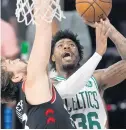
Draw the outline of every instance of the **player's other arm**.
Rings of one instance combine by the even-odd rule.
[[[122,59],[126,59],[126,38],[118,31],[116,29],[109,21],[107,18],[104,22],[101,18],[101,21],[100,19],[101,25],[102,23],[105,28],[105,30],[108,30],[109,29],[108,37],[111,39],[116,46],[119,53],[122,58]],[[94,24],[88,23],[90,22],[85,21],[85,23],[94,28],[97,26]]]
[[[51,99],[51,95],[49,86],[49,82],[47,74],[47,66],[49,61],[51,46],[52,31],[51,27],[51,23],[48,23],[41,19],[34,18],[37,23],[40,23],[39,26],[36,26],[36,31],[35,38],[33,46],[29,60],[27,70],[27,79],[25,83],[25,90],[26,98],[29,103],[33,105],[37,105],[42,103],[47,102]],[[35,5],[37,6],[35,7],[37,8],[41,8],[36,5],[40,5],[39,2],[42,2],[42,0],[38,0],[34,1],[39,3]],[[47,7],[48,9],[48,5],[47,3]]]
[[[105,69],[101,70],[97,70],[94,74],[95,80],[96,78],[98,85],[101,87],[98,89],[104,89],[114,86],[118,84],[124,80],[126,79],[126,60],[121,60],[123,61],[120,61],[113,65]]]
[[[104,24],[106,28],[110,28],[109,35],[108,34],[109,37],[113,42],[116,46],[117,49],[119,53],[122,58],[122,59],[126,59],[126,38],[118,31],[116,29],[109,21],[108,18],[105,22],[105,24]]]

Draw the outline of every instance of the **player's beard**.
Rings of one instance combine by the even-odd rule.
[[[73,64],[65,64],[64,66],[63,64],[63,69],[66,73],[67,72],[71,71],[75,69],[75,65]]]

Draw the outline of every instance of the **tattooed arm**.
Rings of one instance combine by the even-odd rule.
[[[112,40],[116,47],[119,53],[123,60],[124,58],[126,61],[126,38],[118,31],[116,29],[109,21],[107,18],[104,22],[101,18],[100,22],[104,25],[106,31],[107,30],[109,29],[109,34],[108,35],[111,40]],[[88,22],[86,20],[85,23],[94,28],[96,27],[96,25]]]
[[[109,31],[109,35],[108,35],[111,40],[112,40],[116,47],[119,53],[123,60],[124,58],[126,61],[126,38],[118,31],[116,29],[109,21],[108,19],[104,21],[104,24],[102,19],[101,22],[105,27],[107,31],[109,27],[110,28]]]
[[[97,70],[94,74],[95,80],[96,78],[98,85],[101,87],[98,89],[103,89],[114,86],[118,84],[124,80],[126,79],[126,60],[121,60],[123,61],[120,61],[115,64],[111,66],[106,69],[101,70]]]
[[[123,60],[124,58],[126,61],[126,38],[120,33],[116,30],[114,26],[112,26],[109,34],[109,37],[113,42],[116,46],[117,49],[119,53]]]

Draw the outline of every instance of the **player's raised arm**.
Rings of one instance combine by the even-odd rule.
[[[98,25],[97,23],[96,32],[96,52],[85,64],[72,75],[65,81],[63,81],[56,87],[59,93],[62,97],[63,98],[67,98],[72,97],[80,91],[87,82],[89,79],[93,74],[98,64],[102,58],[102,57],[106,51],[107,45],[107,38],[109,29],[106,33],[106,31],[105,28],[100,24]]]
[[[107,19],[104,21],[101,19],[101,21],[99,22],[103,23],[104,22],[104,25],[106,30],[108,30],[109,27],[109,31],[108,36],[113,42],[116,46],[117,49],[120,54],[120,57],[121,55],[122,59],[126,59],[126,38],[118,31],[117,30],[109,21],[109,19]],[[96,27],[96,25],[88,22],[89,21],[85,21],[85,23],[94,28]]]
[[[115,86],[115,85],[120,83],[121,82],[126,79],[126,60],[122,60],[111,66],[106,69],[102,70],[97,70],[94,75],[94,76],[97,80],[100,87],[104,89],[110,87]],[[116,43],[118,47],[117,47],[120,52],[120,53],[122,57],[123,58],[125,59],[126,54],[125,49],[126,51],[126,46],[125,42],[124,43],[122,40],[122,45],[120,41],[119,43],[119,40],[118,41],[117,43]],[[110,25],[105,25],[110,23],[105,23],[110,21],[102,21],[102,19],[100,24],[105,28],[106,31],[108,28],[109,32],[108,30],[108,35],[109,37],[111,32],[112,34],[111,29]],[[124,39],[126,39],[122,36],[119,33],[120,37],[118,36],[116,37],[119,37],[115,39],[119,39],[123,40],[121,38],[122,37],[124,41],[125,41]]]
[[[51,95],[50,91],[49,82],[47,74],[47,66],[49,61],[51,46],[52,31],[51,27],[51,23],[44,22],[46,21],[35,16],[35,22],[40,24],[36,26],[36,31],[35,38],[33,46],[29,60],[27,70],[27,79],[25,85],[25,89],[26,99],[27,99],[29,103],[34,105],[37,104],[41,104],[41,103],[49,101],[51,99]],[[41,9],[40,8],[40,3],[46,4],[42,1],[44,0],[35,0],[35,8]],[[49,5],[49,3],[47,3],[45,9],[47,9]],[[51,15],[51,12],[47,14],[47,15]]]
[[[108,34],[109,37],[113,42],[116,46],[117,49],[120,54],[120,56],[123,57],[121,58],[126,60],[126,38],[118,31],[116,29],[109,21],[108,18],[105,22],[105,24],[104,24],[106,28],[110,28],[109,35]]]

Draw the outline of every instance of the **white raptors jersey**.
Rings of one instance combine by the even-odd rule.
[[[75,97],[63,100],[66,106],[68,111],[73,119],[75,123],[77,128],[84,129],[105,129],[106,121],[107,121],[107,117],[103,102],[101,96],[100,96],[98,88],[97,83],[94,77],[91,77],[88,82],[83,88]],[[55,77],[55,81],[57,78],[59,81],[59,77]]]

